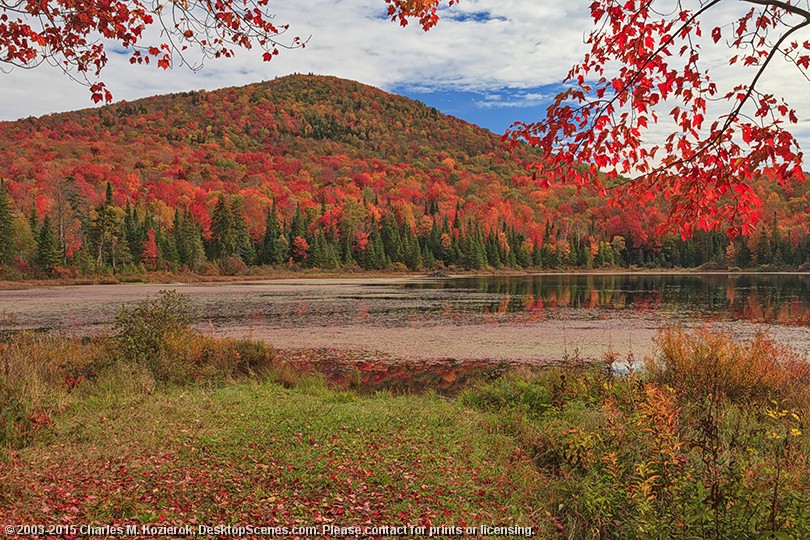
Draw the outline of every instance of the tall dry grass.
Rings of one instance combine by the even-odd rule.
[[[660,350],[658,354],[645,360],[645,369],[653,381],[673,387],[685,398],[693,399],[702,398],[714,392],[720,392],[724,397],[736,402],[744,401],[789,400],[794,407],[805,409],[810,405],[810,363],[800,355],[786,346],[777,344],[773,338],[761,332],[749,341],[737,341],[730,339],[728,335],[703,327],[688,331],[678,326],[662,330],[656,341]]]
[[[84,339],[59,333],[19,332],[0,344],[0,445],[23,443],[31,431],[51,422],[51,417],[75,401],[75,394],[135,395],[151,393],[159,385],[219,384],[245,376],[268,377],[274,370],[275,349],[266,343],[243,339],[216,339],[199,334],[189,326],[193,318],[185,298],[171,291],[163,291],[158,298],[147,300],[130,307],[123,307],[118,315],[113,333]]]

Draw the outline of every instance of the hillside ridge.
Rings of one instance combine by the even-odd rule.
[[[142,241],[149,229],[166,245],[177,227],[179,212],[200,231],[208,260],[219,260],[231,247],[213,249],[217,204],[224,198],[248,234],[241,252],[246,263],[256,263],[266,240],[272,207],[286,241],[283,260],[313,265],[311,252],[321,236],[334,252],[329,264],[359,263],[356,256],[387,226],[402,238],[414,237],[419,254],[406,261],[399,248],[388,245],[372,264],[376,268],[399,262],[414,268],[440,263],[478,269],[485,266],[596,267],[615,265],[692,266],[710,262],[742,266],[773,264],[795,266],[807,260],[810,196],[807,185],[781,187],[764,179],[753,187],[765,203],[758,239],[739,248],[721,233],[700,233],[691,241],[654,234],[667,215],[664,200],[649,207],[613,208],[598,194],[565,186],[546,187],[526,173],[525,164],[541,156],[523,144],[511,149],[496,134],[416,101],[354,81],[319,75],[292,75],[239,87],[161,95],[107,106],[0,123],[0,172],[18,217],[16,227],[33,240],[15,246],[13,258],[31,261],[37,242],[34,234],[47,215],[57,224],[63,265],[84,246],[100,266],[123,260],[142,265]],[[98,229],[99,211],[110,206],[112,223],[148,219],[132,237],[128,255],[103,254]],[[306,243],[294,257],[292,244],[296,236]],[[168,263],[184,265],[173,254],[158,255]]]

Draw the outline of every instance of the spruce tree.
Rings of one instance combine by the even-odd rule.
[[[179,255],[177,251],[175,240],[170,236],[168,232],[161,227],[155,227],[155,238],[158,249],[158,265],[162,262],[168,264],[171,270],[175,270],[179,262]]]
[[[38,237],[39,231],[39,221],[37,213],[35,206],[32,205],[32,209],[29,218],[29,227],[34,237]]]
[[[281,264],[284,260],[278,240],[282,233],[276,207],[276,201],[273,199],[273,203],[267,214],[266,221],[266,228],[261,247],[260,260],[262,264],[273,265]]]
[[[188,211],[181,215],[178,210],[175,215],[174,224],[174,239],[179,263],[193,271],[199,269],[206,261],[205,251],[200,228]]]
[[[14,234],[13,221],[10,198],[6,190],[4,182],[0,181],[0,265],[11,263],[13,255]]]
[[[234,216],[230,206],[226,200],[225,196],[221,195],[217,201],[211,217],[211,237],[210,252],[212,260],[220,260],[232,255],[236,254],[238,243],[238,236]]]
[[[58,239],[51,225],[50,217],[46,215],[40,228],[36,261],[40,269],[47,274],[51,274],[55,266],[59,265],[61,258],[61,251]]]
[[[236,238],[236,254],[247,264],[253,264],[256,260],[256,251],[249,234],[247,222],[242,205],[239,200],[234,200],[231,205],[231,211],[233,218],[234,231]]]
[[[127,242],[122,242],[122,222],[117,210],[113,205],[112,186],[108,181],[106,189],[105,202],[95,208],[95,217],[86,226],[89,231],[89,238],[93,246],[97,264],[101,267],[105,264],[111,264],[114,269],[118,262],[126,262],[130,255]]]
[[[780,267],[784,262],[783,244],[778,225],[776,213],[774,211],[771,240],[772,260],[773,264]]]
[[[138,214],[137,209],[133,209],[128,201],[125,208],[123,224],[123,233],[128,245],[129,251],[133,260],[136,264],[141,262],[141,260],[146,240],[146,230],[140,220]]]
[[[109,206],[113,206],[113,190],[110,182],[106,182],[105,204]]]
[[[304,239],[309,239],[307,232],[307,219],[301,211],[299,203],[296,207],[290,226],[290,241],[296,237],[300,237]]]
[[[395,218],[390,214],[386,214],[382,219],[382,227],[381,234],[384,250],[392,262],[402,262],[404,254],[402,239],[396,224]]]
[[[354,265],[356,262],[353,253],[352,239],[350,235],[346,234],[344,239],[343,248],[343,263],[346,265]]]

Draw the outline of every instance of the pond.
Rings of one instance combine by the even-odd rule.
[[[60,287],[0,292],[0,333],[21,329],[60,329],[73,334],[92,334],[109,325],[121,305],[157,295],[161,289],[174,289],[189,296],[200,318],[199,329],[214,335],[263,339],[290,354],[295,350],[342,351],[347,358],[404,359],[422,361],[463,361],[543,364],[600,359],[609,354],[639,358],[654,352],[654,337],[659,329],[667,324],[710,325],[746,339],[763,330],[804,354],[810,354],[810,274],[635,274],[561,274],[458,277],[438,280],[420,277],[336,279],[305,279],[209,284],[138,284]]]

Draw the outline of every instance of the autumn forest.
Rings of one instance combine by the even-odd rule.
[[[753,235],[731,239],[725,233],[697,231],[687,240],[674,233],[656,234],[668,215],[666,201],[616,209],[596,193],[560,185],[545,187],[526,173],[523,164],[540,157],[537,151],[521,145],[511,149],[497,135],[411,100],[350,81],[329,77],[295,75],[240,88],[162,96],[98,108],[0,123],[0,271],[5,279],[155,271],[243,274],[252,266],[271,265],[298,268],[397,270],[513,268],[705,268],[807,269],[810,264],[810,183],[782,187],[765,176],[753,187],[763,202],[761,219]]]

